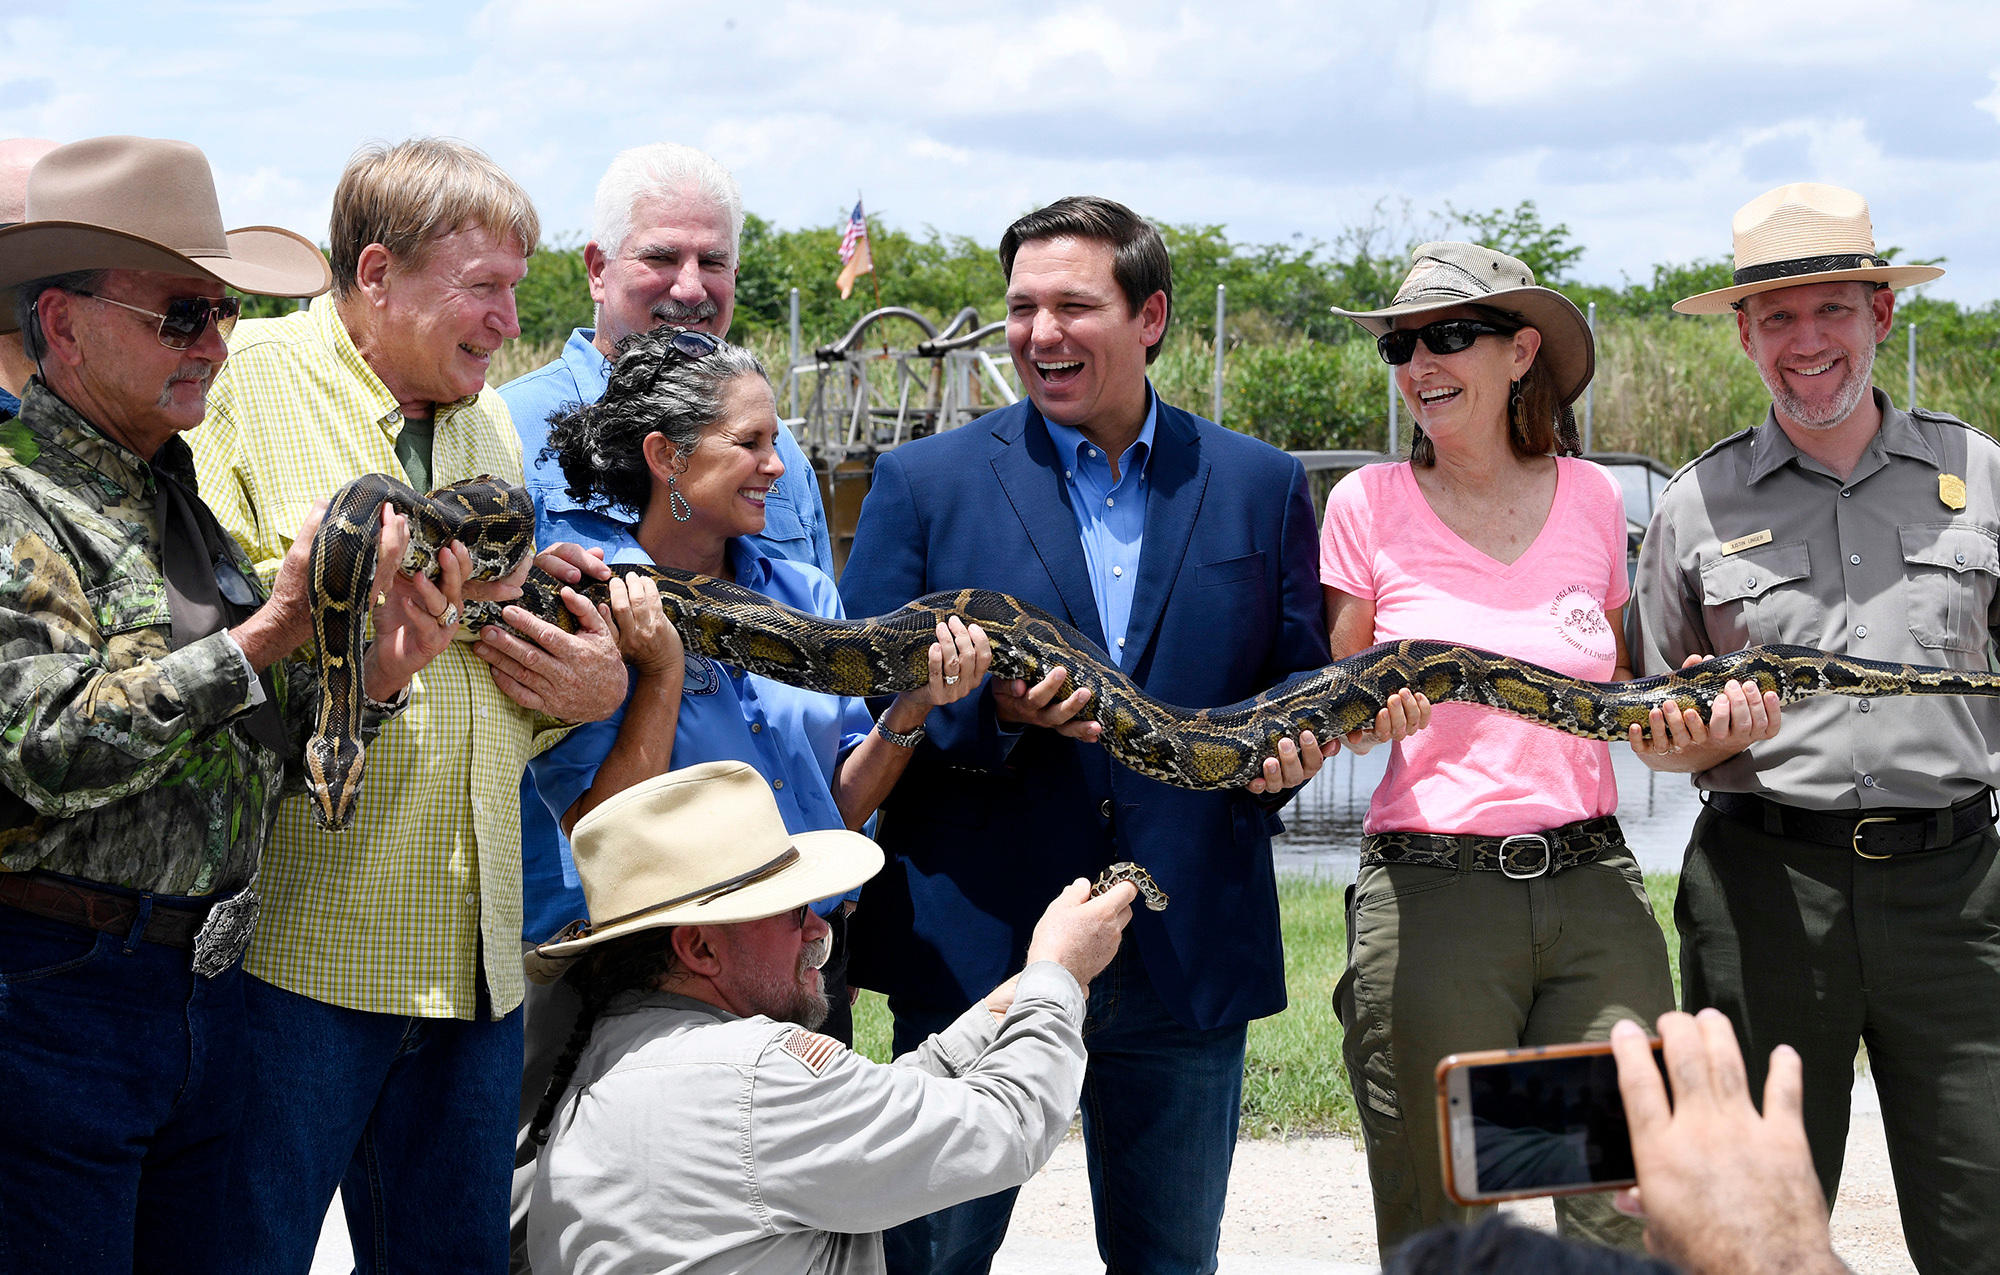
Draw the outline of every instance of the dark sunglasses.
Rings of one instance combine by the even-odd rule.
[[[1412,359],[1419,337],[1433,354],[1448,355],[1463,351],[1473,345],[1478,337],[1486,335],[1511,335],[1520,329],[1475,319],[1459,318],[1431,323],[1420,328],[1392,330],[1378,337],[1378,351],[1385,362],[1394,366],[1406,364]]]
[[[668,350],[689,362],[697,361],[716,352],[723,343],[719,338],[705,332],[676,327],[671,330],[667,345]]]
[[[182,297],[170,301],[164,313],[137,306],[85,290],[75,289],[72,293],[133,311],[159,320],[158,339],[163,346],[176,350],[188,350],[201,338],[212,317],[219,337],[227,340],[241,314],[241,301],[230,296],[217,300],[201,297]]]

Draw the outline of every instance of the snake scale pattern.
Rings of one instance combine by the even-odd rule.
[[[1116,760],[1142,775],[1189,789],[1233,789],[1258,776],[1280,740],[1310,729],[1324,740],[1370,724],[1392,694],[1405,686],[1437,702],[1477,703],[1578,737],[1616,741],[1669,700],[1705,715],[1732,678],[1775,692],[1784,704],[1827,694],[1861,697],[1925,694],[2000,696],[2000,674],[1858,659],[1796,646],[1752,647],[1668,674],[1618,683],[1595,684],[1472,647],[1411,639],[1376,646],[1235,704],[1201,709],[1176,708],[1144,693],[1079,631],[1037,607],[998,592],[974,589],[928,594],[889,615],[835,621],[805,614],[727,581],[662,567],[647,567],[687,648],[738,668],[809,689],[850,696],[889,694],[923,687],[936,624],[953,614],[982,625],[993,646],[992,676],[1034,681],[1059,664],[1093,693],[1084,714],[1103,724],[1103,745]],[[424,497],[391,479],[370,474],[339,492],[313,544],[311,587],[325,691],[307,758],[308,782],[322,827],[341,828],[349,821],[362,776],[360,656],[379,505],[389,501],[413,520],[405,570],[430,570],[438,548],[455,536],[470,548],[478,577],[502,577],[532,549],[533,513],[525,490],[490,479],[469,480]],[[554,579],[534,568],[519,604],[566,628],[574,625]],[[467,604],[468,624],[497,622],[498,607]],[[602,601],[603,586],[580,591]]]

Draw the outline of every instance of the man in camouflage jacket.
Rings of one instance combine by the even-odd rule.
[[[265,600],[238,549],[195,495],[191,453],[179,433],[198,424],[237,306],[224,287],[276,295],[319,293],[330,277],[309,241],[268,227],[224,234],[205,157],[186,143],[103,137],[53,150],[29,178],[28,220],[0,234],[0,330],[18,327],[38,368],[17,418],[0,426],[0,1085],[10,1112],[0,1124],[0,1271],[209,1270],[226,1217],[222,1180],[240,1113],[245,1051],[240,958],[256,908],[251,884],[287,769],[309,730],[315,678],[276,666],[312,636],[305,589],[310,523]],[[363,680],[370,723],[392,709],[415,671],[450,638],[434,615],[457,602],[463,550],[451,551],[442,587],[384,572]],[[388,519],[377,552],[399,561],[408,529]]]

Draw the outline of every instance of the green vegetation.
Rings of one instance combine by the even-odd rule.
[[[1254,1137],[1331,1133],[1360,1135],[1351,1093],[1340,1055],[1340,1031],[1331,1007],[1332,988],[1345,966],[1344,883],[1316,877],[1284,877],[1279,881],[1279,898],[1286,954],[1286,980],[1290,1006],[1283,1014],[1251,1024],[1248,1039],[1242,1125],[1243,1136]],[[890,1018],[883,996],[864,992],[855,1010],[857,1048],[879,1062],[889,1056]],[[1678,937],[1671,920],[1676,875],[1648,874],[1648,892],[1666,940],[1679,994]]]
[[[1409,246],[1435,238],[1469,238],[1517,255],[1581,305],[1597,303],[1599,357],[1593,408],[1595,448],[1646,452],[1674,465],[1761,417],[1768,399],[1727,318],[1676,316],[1668,308],[1675,299],[1728,283],[1729,267],[1721,259],[1659,264],[1648,279],[1618,288],[1577,284],[1573,272],[1584,254],[1565,223],[1549,223],[1531,200],[1511,209],[1451,209],[1422,218],[1381,204],[1366,225],[1342,230],[1330,240],[1248,245],[1230,241],[1220,225],[1163,226],[1175,264],[1177,315],[1152,376],[1167,399],[1207,413],[1212,403],[1215,286],[1228,289],[1223,422],[1289,449],[1380,448],[1387,442],[1388,374],[1364,333],[1327,309],[1385,305],[1405,271]],[[1001,317],[1004,285],[993,247],[928,228],[919,236],[873,220],[870,239],[878,271],[843,302],[834,287],[841,223],[782,231],[753,214],[746,218],[734,338],[757,349],[776,373],[788,360],[789,289],[799,288],[806,349],[837,339],[877,302],[914,308],[941,324],[969,305],[987,322]],[[1906,321],[1920,325],[1917,401],[1989,427],[2000,421],[2000,384],[1989,373],[2000,344],[2000,301],[1975,310],[1906,293],[1899,300],[1898,326],[1879,354],[1876,379],[1900,404],[1906,395]],[[519,290],[523,337],[494,364],[496,384],[553,357],[570,328],[591,322],[580,243],[543,244]],[[888,334],[896,345],[912,344],[913,329]]]

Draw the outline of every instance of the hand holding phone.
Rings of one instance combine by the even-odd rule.
[[[1848,1269],[1831,1253],[1826,1202],[1812,1165],[1802,1119],[1802,1063],[1790,1045],[1773,1049],[1760,1112],[1752,1105],[1746,1071],[1732,1025],[1718,1010],[1706,1009],[1696,1016],[1672,1012],[1659,1019],[1661,1041],[1653,1043],[1656,1060],[1663,1041],[1666,1072],[1672,1091],[1642,1063],[1647,1038],[1635,1023],[1621,1023],[1612,1031],[1624,1107],[1628,1114],[1640,1188],[1622,1194],[1620,1207],[1646,1216],[1648,1249],[1693,1272],[1778,1269],[1834,1272]]]

